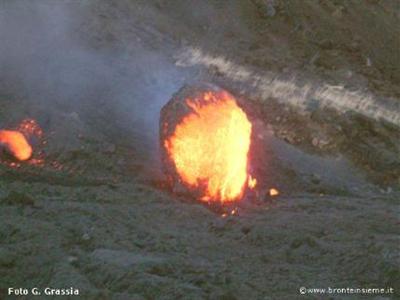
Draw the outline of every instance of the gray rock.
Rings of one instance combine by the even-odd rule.
[[[110,264],[122,267],[129,267],[135,265],[157,264],[163,262],[163,259],[154,256],[138,254],[126,251],[119,250],[103,249],[95,249],[91,255],[94,259]]]
[[[30,206],[34,206],[35,204],[35,200],[28,195],[24,193],[15,191],[11,191],[8,195],[0,200],[0,204],[3,203],[3,204],[12,205]]]
[[[268,2],[267,0],[267,15],[270,17],[272,17],[276,15],[276,10],[274,6],[275,4],[273,0],[269,0]]]

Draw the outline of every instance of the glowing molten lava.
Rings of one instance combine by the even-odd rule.
[[[190,110],[176,126],[173,133],[163,142],[169,157],[173,162],[176,170],[182,182],[187,186],[201,190],[201,201],[217,201],[224,202],[233,201],[241,198],[248,183],[249,178],[248,171],[248,154],[250,146],[252,126],[245,113],[237,104],[233,96],[224,91],[203,92],[198,98],[186,99],[186,104]],[[250,182],[255,185],[254,181]]]
[[[10,154],[18,160],[23,161],[27,160],[31,157],[32,153],[32,148],[25,137],[22,133],[18,131],[8,130],[0,130],[0,144],[4,145],[4,146]]]
[[[0,150],[3,150],[12,156],[16,160],[21,161],[28,161],[28,164],[33,165],[43,165],[43,159],[40,151],[34,151],[31,143],[38,145],[38,142],[44,143],[42,130],[36,121],[28,118],[23,120],[19,125],[14,128],[5,130],[0,130]],[[14,168],[18,168],[22,165],[18,162],[17,162],[6,159],[4,160],[0,155],[0,163]]]

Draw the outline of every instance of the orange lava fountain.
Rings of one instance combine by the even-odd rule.
[[[25,137],[22,133],[18,131],[8,130],[0,130],[0,144],[4,145],[8,152],[14,157],[18,160],[23,161],[27,160],[31,157],[33,152],[32,148]]]
[[[237,104],[233,96],[224,91],[203,92],[198,98],[186,99],[186,103],[190,111],[176,126],[173,133],[165,140],[163,145],[174,164],[176,171],[184,185],[201,191],[200,199],[204,201],[218,201],[222,203],[237,200],[242,197],[249,180],[255,185],[255,181],[248,175],[248,154],[250,146],[252,126],[245,113]]]

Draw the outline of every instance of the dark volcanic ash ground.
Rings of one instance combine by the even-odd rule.
[[[399,256],[400,112],[399,5],[397,1],[142,1],[46,1],[0,0],[0,128],[12,128],[25,118],[34,118],[42,127],[47,143],[39,148],[46,154],[44,166],[22,164],[19,169],[0,164],[0,299],[8,299],[8,287],[79,288],[81,295],[72,299],[317,299],[329,297],[318,295],[300,295],[299,288],[391,287],[398,293],[400,288]],[[160,110],[183,85],[207,81],[232,92],[253,123],[251,169],[258,181],[258,199],[250,195],[239,205],[237,215],[225,217],[190,198],[175,195],[165,185],[160,163],[158,127]],[[329,295],[335,299],[362,299],[366,295]],[[373,299],[396,299],[397,293],[367,296]],[[279,188],[280,196],[272,198],[267,196],[268,188]],[[41,296],[34,299],[53,299]]]

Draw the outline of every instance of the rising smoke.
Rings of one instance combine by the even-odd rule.
[[[15,107],[8,118],[0,121],[2,126],[6,126],[20,118],[32,116],[38,119],[47,131],[62,127],[76,127],[76,133],[86,130],[95,136],[107,136],[115,142],[135,144],[157,143],[159,111],[174,92],[178,90],[185,80],[186,71],[177,69],[165,51],[158,51],[147,44],[145,39],[141,40],[128,28],[115,34],[113,29],[126,21],[127,16],[114,14],[110,20],[102,20],[102,15],[97,6],[107,5],[107,2],[85,1],[7,1],[1,0],[0,5],[0,95],[8,100],[15,99]],[[56,125],[62,120],[67,120],[68,124]],[[134,23],[133,16],[129,16],[129,21]]]

